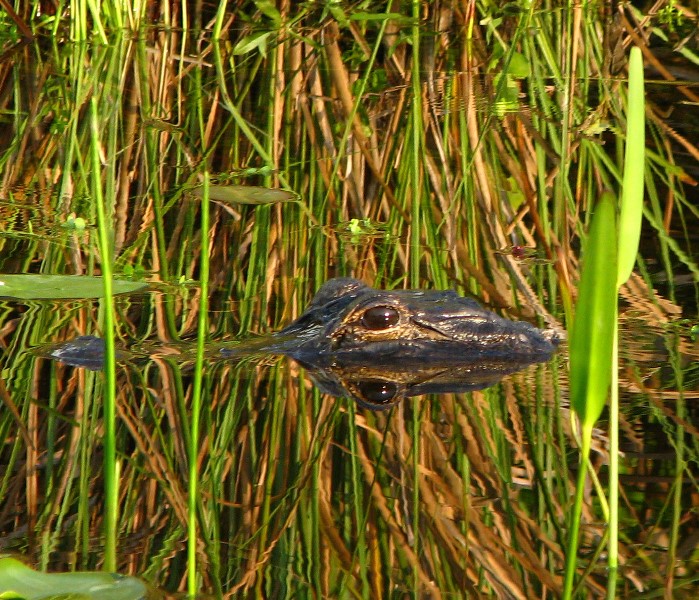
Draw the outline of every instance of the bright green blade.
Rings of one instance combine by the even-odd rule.
[[[616,312],[617,290],[616,282],[617,246],[616,208],[614,195],[607,191],[602,197],[595,211],[583,255],[583,265],[574,321],[570,337],[570,385],[572,406],[579,416],[584,426],[597,420],[604,406],[611,378],[611,362]]]
[[[627,121],[627,133],[619,230],[619,258],[617,284],[621,285],[628,279],[635,264],[640,238],[644,188],[645,116],[643,63],[640,48],[633,47],[630,54]]]

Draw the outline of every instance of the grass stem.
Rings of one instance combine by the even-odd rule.
[[[100,250],[104,297],[102,301],[104,322],[102,334],[105,340],[104,427],[104,470],[105,492],[105,517],[104,521],[105,543],[104,569],[108,571],[116,571],[116,543],[118,523],[118,480],[116,458],[116,387],[114,307],[112,283],[112,224],[107,222],[107,214],[102,191],[100,151],[100,137],[97,99],[93,97],[90,105],[91,155],[93,190],[98,220],[98,241]]]

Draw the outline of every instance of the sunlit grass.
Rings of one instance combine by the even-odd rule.
[[[105,519],[104,534],[105,538],[104,569],[113,572],[117,566],[117,526],[119,515],[118,501],[119,493],[118,466],[116,454],[116,390],[115,319],[112,264],[113,260],[113,243],[110,229],[111,221],[106,220],[109,213],[105,207],[105,198],[102,190],[100,152],[100,134],[97,114],[98,108],[97,99],[93,97],[90,105],[91,159],[92,187],[97,215],[100,262],[104,291],[104,299],[101,307],[103,320],[102,335],[105,341],[105,358],[103,395],[104,441]]]

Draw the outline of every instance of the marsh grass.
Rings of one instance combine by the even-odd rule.
[[[210,363],[195,377],[189,355],[178,357],[182,341],[270,332],[295,318],[325,279],[350,274],[384,287],[454,287],[506,315],[562,330],[568,325],[579,279],[579,243],[602,191],[619,188],[626,109],[621,99],[619,65],[630,42],[643,45],[642,30],[664,30],[656,14],[640,25],[634,14],[620,13],[611,20],[589,5],[508,13],[467,3],[464,12],[436,3],[403,15],[350,11],[350,7],[234,2],[211,14],[169,10],[153,25],[147,11],[122,14],[82,3],[69,30],[57,18],[22,16],[38,41],[13,48],[13,61],[2,63],[2,202],[2,272],[104,273],[105,238],[113,237],[115,272],[149,280],[154,292],[114,301],[117,344],[159,349],[151,361],[117,367],[115,443],[119,473],[117,523],[104,534],[107,472],[102,467],[108,425],[102,376],[46,362],[28,349],[100,329],[98,308],[86,302],[2,306],[2,381],[0,517],[3,548],[22,549],[42,569],[111,566],[103,548],[113,535],[118,570],[141,575],[169,589],[273,597],[502,596],[519,598],[560,596],[579,451],[570,427],[565,350],[546,368],[534,368],[485,391],[405,402],[389,413],[367,413],[346,400],[322,396],[290,361]],[[682,384],[691,375],[682,361],[697,355],[686,336],[676,336],[667,357],[640,345],[636,343],[620,347],[625,366],[620,382],[628,480],[622,486],[618,594],[692,584],[697,557],[679,551],[694,529],[691,499],[696,493],[697,432]],[[619,291],[631,314],[657,327],[669,327],[678,314],[676,276],[698,273],[692,235],[697,207],[684,190],[691,177],[677,165],[676,150],[699,156],[693,142],[651,105],[648,111],[646,238],[637,273]],[[582,498],[581,540],[576,569],[580,597],[604,595],[608,577],[601,553],[606,534],[600,495]],[[209,174],[222,183],[288,188],[301,202],[255,206],[212,206],[208,226],[196,188]],[[30,237],[39,204],[54,231],[74,213],[89,223],[84,231]],[[606,438],[596,430],[592,439],[592,475],[606,486]],[[347,240],[338,229],[353,219],[377,224],[386,235]],[[100,183],[114,231],[97,235],[95,183]],[[58,44],[61,37],[86,38],[96,32],[108,45]],[[670,382],[650,378],[669,357],[675,374]],[[655,292],[652,276],[664,273],[668,299]],[[670,461],[654,461],[649,449],[672,450]],[[537,248],[537,259],[519,258],[522,248]],[[664,552],[659,533],[668,532],[668,553]],[[682,296],[697,299],[696,283]],[[92,103],[98,127],[89,126]],[[220,43],[209,31],[220,27]]]
[[[99,154],[100,136],[96,99],[92,98],[89,114],[90,124],[92,189],[97,218],[99,253],[104,292],[104,299],[101,308],[101,328],[105,343],[105,360],[103,393],[104,405],[104,465],[103,469],[105,502],[105,545],[104,560],[105,570],[115,571],[117,563],[116,540],[118,516],[118,470],[116,452],[116,365],[114,291],[113,286],[113,241],[111,233],[111,223],[113,219],[108,220],[105,200],[100,176],[101,166]]]

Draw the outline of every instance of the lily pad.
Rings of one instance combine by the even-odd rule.
[[[0,297],[24,300],[100,298],[104,296],[103,281],[101,277],[77,275],[14,274],[10,275],[0,275]],[[114,294],[120,294],[129,293],[144,289],[148,284],[126,280],[113,279],[112,286]]]
[[[43,600],[98,600],[139,600],[148,598],[150,593],[145,583],[134,577],[102,572],[43,573],[34,570],[12,557],[0,558],[0,599]]]
[[[231,185],[211,185],[209,188],[209,199],[226,204],[237,204],[258,205],[279,203],[296,201],[298,199],[295,193],[275,188],[268,188],[257,186]],[[203,197],[203,189],[200,187],[193,190],[194,196]]]

